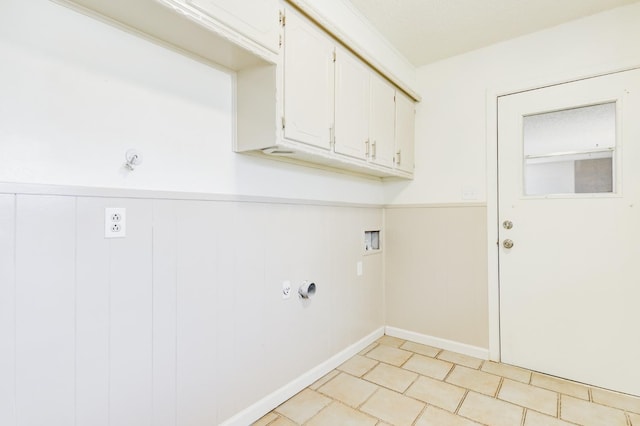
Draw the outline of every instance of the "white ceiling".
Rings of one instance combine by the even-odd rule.
[[[351,0],[355,7],[411,62],[416,66],[424,65],[435,61],[566,22],[575,19],[634,2],[639,0]]]

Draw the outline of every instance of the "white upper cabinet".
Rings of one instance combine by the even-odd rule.
[[[370,133],[370,162],[382,166],[392,168],[394,163],[395,129],[395,104],[394,99],[396,91],[394,87],[385,80],[374,74],[371,75],[371,110]]]
[[[309,24],[296,13],[290,12],[286,17],[284,44],[284,84],[284,113],[283,118],[284,138],[329,150],[332,142],[331,134],[333,119],[334,58],[335,46],[332,40],[316,27]]]
[[[292,8],[284,8],[283,43],[278,64],[260,66],[237,71],[237,138],[235,148],[237,152],[254,152],[377,176],[411,178],[413,173],[412,156],[413,115],[407,115],[406,110],[413,110],[413,102],[396,87],[348,49],[300,13]],[[396,94],[403,96],[402,110],[396,111]],[[397,126],[412,126],[401,129]]]
[[[370,80],[371,70],[361,61],[341,47],[338,47],[336,52],[335,73],[335,152],[341,154],[364,160],[366,159],[370,152],[369,128],[370,118]]]
[[[179,0],[201,11],[206,15],[218,21],[244,36],[277,53],[279,46],[279,6],[277,0]]]
[[[402,92],[397,91],[396,96],[396,124],[395,147],[395,167],[398,169],[408,173],[414,173],[414,152],[415,130],[415,106],[413,101]]]

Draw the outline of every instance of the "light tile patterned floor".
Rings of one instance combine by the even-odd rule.
[[[383,337],[312,385],[281,405],[254,424],[258,426],[285,426],[289,425],[328,426],[362,425],[367,426],[476,426],[480,425],[499,426],[640,426],[640,399],[595,388],[507,365],[483,360],[387,336]]]

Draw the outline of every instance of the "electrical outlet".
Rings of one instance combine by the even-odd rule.
[[[356,270],[357,276],[362,276],[363,274],[363,263],[362,261],[358,261],[356,265]]]
[[[105,208],[105,238],[122,238],[126,237],[126,208]]]
[[[291,294],[291,285],[290,281],[283,281],[282,286],[282,297],[283,299],[287,299],[290,298]]]

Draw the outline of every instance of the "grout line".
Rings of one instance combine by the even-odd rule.
[[[527,415],[529,410],[525,407],[523,407],[524,409],[523,415],[521,421],[521,426],[524,426],[525,424]]]
[[[504,382],[504,377],[499,376],[497,376],[501,378],[500,379],[499,383],[494,395],[494,398],[498,399],[498,395],[501,389]]]
[[[361,411],[360,408],[364,406],[375,394],[379,392],[380,389],[382,389],[382,387],[376,384],[376,385],[378,388],[373,392],[360,404],[356,407],[354,407],[356,410]]]
[[[464,388],[465,390],[465,392],[463,396],[458,405],[454,411],[454,414],[458,415],[459,411],[461,408],[469,392],[470,392],[469,389]]]
[[[441,380],[442,382],[446,382],[446,381],[453,371],[458,365],[459,364],[452,363],[452,365],[447,373]]]
[[[416,423],[424,414],[429,406],[429,404],[427,403],[425,403],[424,407],[416,417],[412,423],[412,425],[416,425]],[[423,400],[422,402],[424,402]]]
[[[559,392],[557,392],[557,401],[556,418],[558,418],[559,420],[561,413],[561,393]]]

